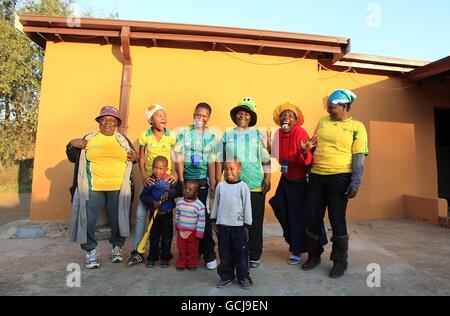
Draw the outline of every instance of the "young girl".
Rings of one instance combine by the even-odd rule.
[[[151,127],[142,133],[139,139],[140,153],[139,167],[143,181],[141,188],[141,194],[144,186],[153,184],[154,180],[151,176],[153,172],[152,167],[154,159],[159,156],[165,157],[168,161],[168,171],[169,175],[167,180],[171,183],[177,182],[178,178],[173,164],[172,155],[172,149],[176,141],[175,135],[166,128],[167,120],[165,109],[161,105],[155,104],[146,108],[145,113],[145,117]],[[146,220],[146,207],[140,200],[136,212],[136,218],[134,244],[134,248],[126,265],[131,266],[143,262],[144,254],[137,251],[137,248],[145,232]]]
[[[179,252],[179,257],[176,263],[176,270],[181,271],[187,268],[191,271],[195,271],[198,266],[198,253],[199,241],[203,238],[205,230],[205,206],[198,197],[200,183],[197,181],[188,180],[185,185],[183,192],[183,197],[178,202],[176,208],[176,215],[177,245]]]

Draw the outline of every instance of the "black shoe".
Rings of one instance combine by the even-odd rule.
[[[307,271],[313,270],[315,268],[319,265],[321,261],[320,257],[308,257],[307,261],[302,265],[302,270]]]
[[[251,288],[253,286],[253,282],[251,280],[247,279],[242,279],[244,280],[239,281],[239,283],[243,289],[247,290]]]
[[[338,278],[343,276],[347,268],[347,264],[340,262],[334,261],[334,263],[329,275],[331,279],[332,278]]]
[[[217,282],[216,287],[219,288],[224,288],[228,286],[233,283],[233,280],[221,280]]]
[[[143,262],[143,258],[139,252],[133,251],[131,254],[131,255],[126,264],[126,266],[133,266],[135,265]]]
[[[195,267],[189,267],[188,270],[191,271],[195,271],[198,269]]]
[[[169,266],[169,261],[165,260],[162,260],[161,263],[161,267],[164,268],[168,268]]]
[[[148,268],[152,268],[155,267],[156,263],[156,261],[152,260],[148,260],[145,266]]]

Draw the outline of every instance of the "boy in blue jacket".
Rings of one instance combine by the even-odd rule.
[[[169,266],[169,262],[173,257],[170,250],[173,237],[173,211],[176,206],[175,198],[181,196],[181,187],[177,184],[172,184],[168,181],[169,175],[167,172],[168,166],[168,159],[162,156],[157,156],[153,163],[153,172],[152,176],[155,180],[154,184],[145,187],[140,197],[141,200],[150,212],[152,217],[154,210],[158,211],[150,232],[150,248],[146,266],[150,268],[155,266],[157,261],[161,258],[161,267],[166,268]]]

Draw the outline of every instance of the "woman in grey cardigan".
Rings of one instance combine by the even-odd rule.
[[[129,232],[129,213],[131,202],[131,175],[132,163],[138,160],[139,155],[134,150],[130,141],[116,130],[121,125],[121,119],[118,110],[113,107],[107,106],[102,108],[96,120],[99,124],[99,130],[88,134],[82,139],[74,139],[67,145],[66,152],[70,161],[76,163],[76,176],[74,176],[74,185],[71,190],[72,196],[72,214],[70,240],[81,244],[81,248],[86,252],[86,268],[91,269],[100,267],[96,249],[97,243],[95,237],[96,223],[102,209],[106,206],[108,216],[111,227],[111,237],[110,242],[113,246],[111,259],[113,263],[123,262],[122,247]]]

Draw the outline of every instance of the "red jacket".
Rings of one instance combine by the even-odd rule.
[[[312,155],[310,151],[304,156],[301,149],[301,141],[306,141],[309,137],[306,131],[302,127],[297,124],[289,133],[283,133],[280,128],[275,132],[273,145],[272,148],[272,156],[276,158],[281,165],[283,165],[283,161],[288,161],[288,171],[285,175],[288,179],[295,180],[299,180],[305,178],[306,168],[312,161]]]

